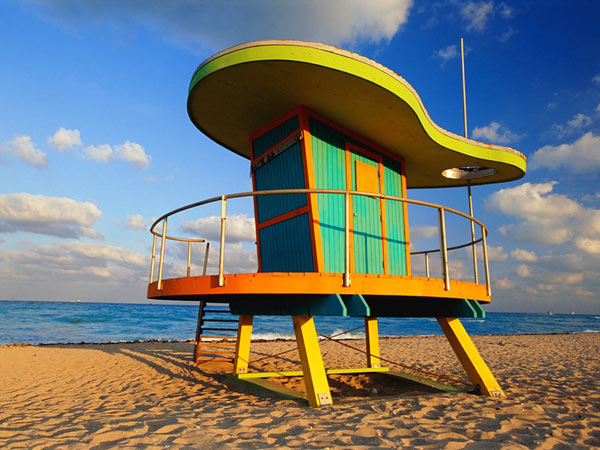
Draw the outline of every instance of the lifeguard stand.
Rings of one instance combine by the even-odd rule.
[[[394,72],[364,57],[326,45],[294,41],[259,41],[236,46],[212,56],[200,65],[191,80],[187,111],[196,127],[219,144],[249,159],[254,192],[217,197],[180,208],[159,218],[152,227],[154,242],[148,298],[188,300],[229,304],[231,312],[240,316],[233,373],[242,378],[247,374],[253,315],[283,315],[292,316],[310,406],[331,404],[331,397],[313,320],[313,316],[352,316],[365,318],[368,370],[380,369],[377,317],[436,317],[471,381],[486,395],[504,394],[457,318],[484,316],[480,303],[491,302],[485,226],[472,217],[448,207],[407,199],[406,188],[439,188],[510,181],[525,175],[526,157],[511,148],[481,143],[448,132],[433,123],[413,88]],[[189,263],[187,276],[162,280],[165,242],[172,238],[167,232],[167,218],[177,212],[217,201],[222,203],[219,275],[190,276]],[[227,202],[237,197],[253,197],[259,272],[248,274],[223,273]],[[485,283],[451,280],[448,266],[446,214],[456,214],[480,227],[482,237],[467,244],[482,243],[484,256]],[[407,203],[437,208],[440,248],[425,253],[427,276],[412,276]],[[436,251],[440,254],[442,278],[430,277],[428,255]],[[162,237],[158,279],[154,282],[156,239]]]

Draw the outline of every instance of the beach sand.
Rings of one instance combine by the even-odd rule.
[[[193,343],[136,343],[0,347],[0,447],[29,449],[178,448],[373,448],[485,449],[506,448],[575,449],[600,447],[600,336],[596,333],[560,335],[473,336],[475,343],[508,396],[500,399],[473,395],[431,391],[378,374],[330,377],[334,406],[310,409],[302,400],[290,400],[240,383],[225,374],[232,369],[228,364],[206,363],[196,367],[191,361]],[[382,338],[382,357],[416,368],[468,381],[444,337]],[[321,342],[326,368],[364,367],[364,355],[333,342]],[[259,361],[252,370],[281,370],[300,369],[295,350],[278,358]],[[251,360],[295,348],[295,341],[253,342]],[[299,389],[302,385],[296,378],[287,382]],[[364,341],[342,341],[363,348]]]

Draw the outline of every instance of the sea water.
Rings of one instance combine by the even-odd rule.
[[[0,344],[78,343],[83,342],[96,343],[157,340],[194,340],[198,313],[198,303],[191,303],[186,305],[168,304],[89,303],[78,302],[0,301]],[[496,313],[488,313],[486,319],[461,319],[465,327],[471,335],[492,334],[534,334],[600,332],[600,316],[596,315]],[[379,318],[379,335],[386,336],[442,335],[442,331],[435,318]],[[254,318],[253,339],[294,338],[291,317],[258,317]],[[317,332],[327,335],[332,335],[361,326],[365,322],[360,318],[315,317]],[[339,338],[364,337],[364,330],[356,330]],[[209,334],[234,335],[232,331]],[[235,329],[234,322],[224,325]]]

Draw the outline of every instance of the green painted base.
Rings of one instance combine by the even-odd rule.
[[[259,389],[268,391],[286,399],[293,399],[306,400],[305,394],[270,381],[267,379],[271,377],[292,376],[302,376],[302,371],[283,373],[268,373],[236,375],[228,375],[233,379],[245,384]],[[425,386],[443,392],[460,394],[469,392],[456,387],[413,375],[392,371],[387,368],[380,368],[378,369],[350,369],[328,370],[326,374],[345,374],[372,373],[376,372],[385,374],[393,378],[397,378]]]
[[[374,317],[444,317],[467,318],[485,318],[485,312],[477,301],[465,299],[446,299],[423,297],[381,296],[345,295],[335,294],[331,295],[291,295],[247,294],[237,295],[235,301],[230,301],[230,309],[233,314],[240,315],[304,316]]]

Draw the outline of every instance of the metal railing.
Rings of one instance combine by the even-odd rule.
[[[491,289],[486,236],[488,232],[486,227],[478,220],[458,210],[428,202],[381,194],[356,191],[325,189],[284,189],[274,190],[238,193],[214,197],[178,208],[158,218],[150,228],[153,238],[150,278],[152,284],[155,270],[156,241],[157,237],[161,237],[161,243],[158,276],[158,290],[162,290],[164,255],[167,240],[179,241],[188,243],[188,253],[187,276],[190,277],[191,263],[191,247],[194,242],[206,242],[206,248],[202,275],[206,275],[209,247],[209,243],[203,239],[192,239],[167,236],[167,221],[168,217],[190,209],[220,201],[221,205],[220,228],[220,242],[218,272],[218,286],[224,286],[225,282],[224,271],[227,201],[230,199],[271,195],[304,194],[326,194],[343,195],[345,207],[344,236],[344,268],[343,285],[348,288],[351,284],[350,261],[350,206],[351,196],[361,196],[423,206],[438,209],[438,229],[440,248],[414,252],[410,252],[411,256],[423,254],[425,258],[426,277],[430,277],[429,262],[429,254],[440,253],[442,276],[446,290],[450,290],[450,276],[447,252],[472,246],[473,250],[475,283],[478,283],[477,276],[477,269],[475,245],[482,242],[487,294],[491,296]],[[454,214],[469,220],[472,227],[476,224],[481,228],[481,238],[459,245],[451,247],[447,247],[447,238],[445,212]],[[158,233],[155,229],[162,221],[162,232]]]

